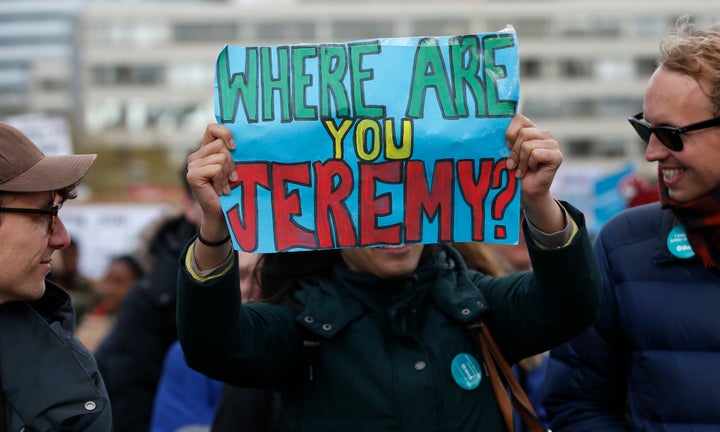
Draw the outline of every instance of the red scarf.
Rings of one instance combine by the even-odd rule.
[[[715,189],[707,194],[689,202],[680,202],[670,199],[668,189],[663,182],[661,170],[659,173],[659,194],[662,207],[670,209],[676,218],[686,230],[688,239],[696,254],[700,258],[707,269],[720,266],[720,188]]]

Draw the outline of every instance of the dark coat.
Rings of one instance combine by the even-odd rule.
[[[291,432],[287,416],[283,407],[280,394],[268,389],[241,388],[228,385],[224,385],[218,406],[211,427],[211,432],[237,432],[241,430],[252,432]]]
[[[196,227],[181,216],[163,220],[150,240],[149,246],[151,258],[146,258],[142,261],[152,260],[150,272],[131,289],[121,305],[116,326],[98,348],[96,356],[101,371],[106,382],[113,405],[115,432],[130,432],[147,431],[150,425],[153,403],[165,355],[171,344],[178,339],[175,320],[178,257],[185,244],[196,232]]]
[[[483,315],[509,362],[550,348],[589,326],[596,318],[601,280],[580,213],[570,210],[581,229],[569,247],[543,251],[529,241],[535,271],[495,278],[468,270],[456,250],[446,246],[422,260],[415,274],[389,280],[351,271],[339,263],[329,277],[302,279],[295,294],[296,310],[280,305],[261,303],[240,304],[237,267],[227,275],[198,284],[185,269],[181,269],[178,302],[178,330],[188,364],[207,375],[240,386],[269,386],[281,391],[294,431],[499,431],[505,429],[487,376],[476,389],[468,392],[452,381],[451,364],[456,355],[467,352],[482,361],[481,349],[465,327],[475,318]]]
[[[626,210],[608,222],[601,230],[594,244],[604,279],[602,309],[595,325],[568,343],[552,351],[545,382],[545,406],[554,431],[720,431],[720,275],[717,271],[707,271],[697,258],[682,260],[671,255],[666,245],[668,234],[676,223],[671,212],[660,208],[658,203]]]
[[[94,432],[109,432],[112,426],[111,408],[107,392],[93,355],[73,336],[74,328],[74,315],[68,294],[52,283],[46,281],[46,291],[41,299],[33,302],[13,302],[0,305],[0,380],[4,404],[0,409],[4,411],[6,421],[0,426],[2,431],[65,432],[89,431]]]

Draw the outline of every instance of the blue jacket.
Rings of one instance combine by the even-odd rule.
[[[222,383],[193,370],[185,362],[184,355],[177,340],[168,350],[165,358],[162,372],[155,397],[150,428],[150,432],[170,432],[179,431],[185,428],[189,430],[193,427],[209,429],[214,417],[219,402],[222,389]]]
[[[705,270],[698,258],[680,259],[672,256],[666,245],[668,234],[677,223],[670,211],[663,210],[655,203],[627,210],[615,217],[602,228],[594,245],[604,279],[604,289],[600,316],[594,326],[564,345],[552,351],[546,377],[544,403],[554,431],[720,431],[720,275],[717,270]]]
[[[258,302],[241,305],[237,265],[228,274],[199,283],[182,266],[178,295],[178,331],[189,365],[212,377],[239,386],[269,386],[281,391],[294,431],[358,431],[428,432],[498,431],[504,428],[489,380],[484,375],[476,389],[468,391],[454,382],[451,371],[454,357],[464,352],[482,361],[480,346],[465,327],[474,317],[483,316],[505,356],[511,362],[554,346],[580,332],[594,321],[599,303],[600,277],[580,213],[569,209],[581,229],[570,245],[559,249],[541,250],[528,240],[535,271],[494,278],[467,269],[458,253],[448,246],[425,258],[414,274],[390,280],[354,272],[338,262],[328,275],[300,279],[294,298],[296,308]]]

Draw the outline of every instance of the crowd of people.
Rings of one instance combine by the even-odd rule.
[[[657,200],[640,201],[613,217],[591,240],[581,211],[551,195],[551,184],[563,160],[560,142],[526,116],[515,114],[505,133],[509,154],[506,165],[521,181],[521,243],[513,246],[478,243],[418,244],[253,255],[234,251],[219,199],[237,178],[232,152],[242,141],[219,123],[207,126],[199,148],[189,155],[181,176],[186,190],[178,213],[165,216],[146,229],[137,254],[114,257],[97,285],[79,275],[77,261],[83,247],[72,241],[59,212],[93,165],[96,155],[45,156],[20,130],[0,122],[0,431],[196,432],[207,431],[539,431],[720,431],[720,322],[714,314],[720,307],[720,86],[720,26],[697,27],[682,18],[661,40],[658,66],[648,82],[641,112],[627,119],[645,146],[645,160],[657,164]],[[490,334],[529,396],[535,425],[508,415],[496,392],[487,347],[475,337],[477,328]]]

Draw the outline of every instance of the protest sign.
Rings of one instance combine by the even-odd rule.
[[[519,182],[506,167],[505,131],[518,106],[519,82],[517,37],[512,27],[499,32],[443,37],[395,38],[336,43],[277,46],[226,46],[217,58],[215,82],[215,111],[217,122],[230,128],[238,146],[233,154],[239,179],[221,201],[236,249],[253,252],[287,251],[449,241],[517,242],[519,227]]]

